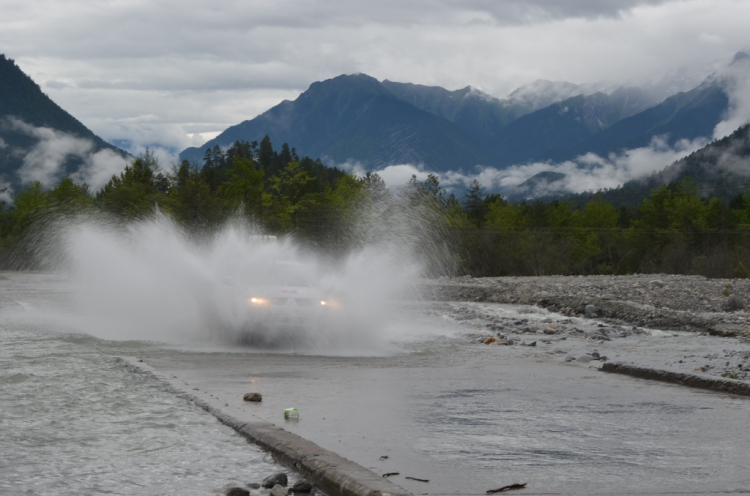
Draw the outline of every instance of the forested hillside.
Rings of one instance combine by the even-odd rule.
[[[357,178],[306,157],[300,158],[293,148],[284,145],[276,152],[267,136],[259,143],[235,142],[226,152],[217,147],[206,152],[201,169],[185,161],[173,170],[164,170],[150,153],[140,157],[96,195],[67,179],[48,191],[34,182],[18,193],[13,207],[0,209],[0,258],[6,267],[34,267],[26,241],[51,219],[74,214],[107,214],[111,219],[136,220],[159,211],[177,220],[188,233],[198,234],[217,229],[230,218],[251,223],[259,232],[291,237],[304,246],[313,248],[335,259],[373,236],[395,236],[416,237],[432,275],[450,274],[501,275],[670,273],[699,274],[711,277],[750,277],[750,192],[737,195],[729,203],[703,194],[691,178],[654,188],[645,199],[629,207],[617,207],[599,195],[577,201],[509,202],[496,195],[487,195],[476,181],[464,193],[450,194],[441,188],[438,178],[431,174],[423,183],[415,178],[399,192],[389,192],[376,173]],[[740,136],[719,143],[716,149],[740,151]],[[437,247],[452,254],[451,263],[430,258]],[[686,163],[702,158],[696,155]]]

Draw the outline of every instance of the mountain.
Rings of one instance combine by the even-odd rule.
[[[268,134],[274,142],[294,143],[299,155],[319,156],[329,163],[359,162],[369,168],[380,168],[394,164],[424,164],[433,171],[444,171],[471,167],[477,164],[491,164],[494,160],[493,154],[487,151],[478,140],[451,122],[403,101],[377,80],[364,74],[341,76],[313,84],[294,101],[285,101],[255,118],[231,127],[199,148],[187,148],[179,157],[200,164],[206,150],[215,146],[226,147],[237,140],[258,141]]]
[[[580,142],[563,150],[549,150],[543,154],[542,158],[557,161],[567,160],[591,152],[602,155],[623,150],[648,146],[655,137],[663,136],[670,145],[682,139],[693,140],[700,137],[711,138],[717,125],[725,119],[730,109],[730,94],[737,85],[750,80],[750,56],[740,51],[723,71],[711,75],[695,88],[686,92],[681,92],[666,99],[661,103],[635,115],[624,119]]]
[[[401,83],[384,80],[382,85],[393,93],[400,100],[448,121],[454,124],[466,133],[474,138],[487,148],[491,149],[498,137],[499,131],[509,123],[535,109],[528,105],[499,99],[468,86],[460,90],[450,91],[441,87],[433,87],[409,83]]]
[[[671,77],[659,83],[635,87],[604,87],[561,82],[539,81],[518,89],[504,99],[498,99],[469,86],[453,91],[442,88],[386,80],[382,82],[363,74],[345,75],[313,84],[294,101],[285,101],[255,118],[231,127],[202,147],[184,150],[180,157],[200,164],[206,150],[215,146],[226,148],[236,140],[259,141],[268,134],[274,142],[296,143],[298,153],[320,157],[331,166],[353,160],[371,170],[395,164],[416,164],[434,172],[463,169],[469,170],[478,165],[501,169],[538,161],[563,162],[590,153],[606,156],[623,150],[650,146],[655,137],[662,137],[670,146],[682,139],[711,138],[717,125],[724,120],[732,108],[730,101],[739,80],[750,81],[750,57],[740,52],[728,68],[708,77],[698,86],[660,100],[666,88],[683,87],[695,76]]]
[[[624,119],[646,108],[650,103],[648,96],[638,89],[621,87],[610,95],[600,92],[589,95],[579,95],[562,101],[523,116],[512,122],[498,132],[496,141],[490,149],[496,154],[498,166],[504,167],[536,160],[542,160],[583,142]]]
[[[370,170],[403,163],[421,164],[435,172],[471,168],[477,165],[503,167],[536,159],[545,153],[579,143],[598,131],[655,103],[644,93],[635,88],[620,88],[608,95],[601,92],[586,96],[580,95],[540,109],[537,107],[562,94],[585,88],[571,83],[537,81],[533,85],[516,90],[509,98],[501,100],[470,87],[452,91],[441,88],[386,80],[382,82],[363,74],[341,76],[313,84],[295,101],[285,101],[257,117],[232,127],[199,148],[189,148],[181,153],[180,158],[200,163],[206,150],[217,145],[226,148],[236,140],[259,141],[268,134],[274,142],[293,142],[302,154],[321,157],[329,163],[359,162]]]
[[[557,161],[571,159],[577,156],[592,152],[602,156],[612,152],[648,146],[656,136],[666,136],[667,143],[671,145],[682,139],[692,140],[701,137],[712,137],[715,126],[722,120],[728,109],[729,102],[727,94],[720,85],[708,82],[688,92],[678,94],[668,98],[662,103],[628,118],[624,119],[580,142],[562,150],[548,150],[540,157]]]
[[[63,134],[45,133],[37,128],[50,128],[56,132],[90,141],[93,145],[90,151],[94,152],[108,148],[120,154],[125,153],[101,139],[76,119],[60,107],[41,91],[40,87],[16,65],[14,61],[0,54],[0,180],[10,183],[16,189],[20,184],[20,179],[16,173],[23,165],[24,156],[38,144],[44,135],[61,136]],[[82,158],[68,153],[63,164],[63,174],[69,174],[77,170],[82,163]]]
[[[657,103],[650,94],[638,88],[619,87],[610,94],[599,92],[583,95],[590,87],[561,81],[555,82],[540,80],[515,90],[508,98],[501,100],[468,86],[460,90],[450,91],[440,87],[431,87],[408,83],[397,83],[386,80],[381,83],[403,101],[450,121],[481,143],[484,147],[495,155],[493,165],[499,168],[536,159],[560,149],[564,149],[580,142],[624,118],[631,116]]]

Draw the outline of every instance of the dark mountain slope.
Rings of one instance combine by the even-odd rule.
[[[609,95],[600,92],[590,95],[579,95],[541,109],[519,118],[509,124],[498,133],[498,138],[491,150],[497,154],[500,166],[507,166],[545,159],[552,155],[563,153],[571,147],[584,142],[591,137],[616,124],[642,106],[644,99],[637,96],[638,89],[621,88]]]
[[[515,97],[501,100],[468,87],[455,91],[407,83],[397,83],[386,80],[382,84],[402,100],[415,106],[452,122],[478,141],[497,156],[497,166],[504,166],[527,162],[570,147],[621,120],[637,113],[656,103],[643,91],[637,88],[621,87],[609,95],[600,92],[584,96],[583,94],[540,108],[536,104],[545,96],[524,94],[524,98]],[[567,92],[577,86],[568,82]]]
[[[654,137],[666,135],[670,145],[681,139],[692,139],[712,136],[714,128],[722,119],[728,109],[728,98],[724,90],[716,84],[706,84],[688,92],[678,94],[667,99],[660,104],[619,122],[574,146],[562,151],[550,153],[545,157],[555,160],[565,160],[590,152],[602,155],[622,150],[648,146]]]
[[[505,100],[501,100],[473,89],[469,86],[459,90],[450,91],[440,87],[432,87],[409,83],[399,83],[386,80],[381,83],[401,100],[429,113],[445,119],[453,123],[487,147],[492,147],[497,139],[499,131],[509,123],[533,110],[529,105],[524,105]]]
[[[268,134],[275,143],[285,142],[294,143],[299,155],[320,156],[329,163],[342,163],[348,160],[358,161],[369,167],[380,167],[393,164],[414,163],[426,163],[431,170],[440,171],[471,167],[478,164],[493,164],[494,158],[478,141],[448,121],[400,100],[374,78],[360,74],[341,76],[313,84],[293,102],[286,101],[253,119],[231,127],[199,148],[184,150],[180,157],[200,164],[206,149],[216,146],[225,147],[238,140],[259,141]]]

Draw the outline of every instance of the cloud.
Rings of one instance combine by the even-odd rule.
[[[37,139],[36,143],[28,150],[14,149],[12,153],[23,156],[23,163],[16,173],[23,184],[39,181],[46,187],[53,187],[66,173],[65,165],[70,159],[80,163],[78,170],[69,175],[74,181],[87,184],[94,192],[102,188],[113,174],[120,174],[133,160],[122,156],[109,149],[95,150],[95,144],[90,140],[81,138],[47,127],[35,127],[16,118],[6,118],[4,124],[14,130]]]
[[[705,146],[709,140],[701,138],[692,141],[682,140],[669,147],[666,137],[655,137],[649,146],[630,150],[604,157],[591,153],[561,163],[541,162],[514,166],[501,170],[490,167],[482,167],[475,173],[466,173],[459,171],[436,173],[443,188],[458,195],[466,190],[475,179],[489,192],[498,192],[506,196],[533,198],[552,194],[577,193],[617,187],[630,180],[640,178],[664,169],[668,165]],[[413,174],[422,182],[430,172],[414,165],[405,164],[392,166],[376,171],[384,180],[389,189],[397,189],[406,185]],[[565,175],[560,178],[525,182],[539,174],[551,172]],[[353,171],[362,175],[364,168],[353,167]]]
[[[644,1],[632,0],[428,0],[416,2],[347,0],[312,2],[305,0],[261,0],[256,2],[196,0],[110,3],[105,10],[98,4],[76,0],[68,2],[4,0],[0,37],[3,47],[60,105],[106,139],[130,139],[140,132],[137,124],[126,119],[143,115],[157,116],[150,126],[166,137],[175,129],[185,134],[217,132],[256,115],[285,99],[293,99],[313,82],[346,73],[363,72],[380,79],[438,85],[453,89],[472,85],[500,98],[520,86],[538,79],[579,83],[606,80],[625,83],[651,80],[681,66],[713,68],[750,43],[745,20],[750,17],[750,3],[727,0]]]
[[[2,181],[0,181],[0,203],[4,202],[7,204],[13,203],[13,190],[10,184]]]
[[[723,121],[715,127],[713,139],[719,139],[729,135],[742,125],[750,122],[750,57],[743,53],[738,55],[732,64],[718,72],[714,77],[723,87],[729,98],[729,109]]]
[[[396,190],[407,185],[413,176],[416,176],[419,181],[424,181],[430,173],[413,165],[405,164],[401,165],[394,165],[388,166],[383,169],[378,171],[378,173],[384,181],[387,187],[392,190]]]
[[[38,181],[47,187],[58,180],[63,172],[63,167],[68,158],[85,156],[91,153],[94,147],[94,143],[87,139],[82,139],[48,127],[36,127],[14,118],[8,118],[7,122],[11,129],[38,139],[33,148],[25,153],[22,167],[16,172],[23,183]]]
[[[132,159],[124,157],[110,149],[103,149],[97,152],[89,154],[83,157],[84,161],[78,170],[70,176],[72,180],[78,183],[85,183],[95,192],[99,190],[106,185],[113,175],[119,175],[126,167],[132,163]]]

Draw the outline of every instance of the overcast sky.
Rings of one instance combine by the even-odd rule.
[[[192,144],[188,135],[196,134],[194,145],[230,126],[252,117],[285,99],[294,99],[313,82],[346,73],[362,72],[378,78],[455,88],[471,85],[500,98],[519,86],[540,78],[584,83],[606,81],[639,83],[684,66],[700,74],[727,63],[737,50],[750,50],[750,0],[432,0],[414,1],[392,0],[259,0],[255,1],[149,0],[0,0],[0,52],[14,59],[52,99],[105,139],[132,139],[141,143],[157,142],[181,148]]]

